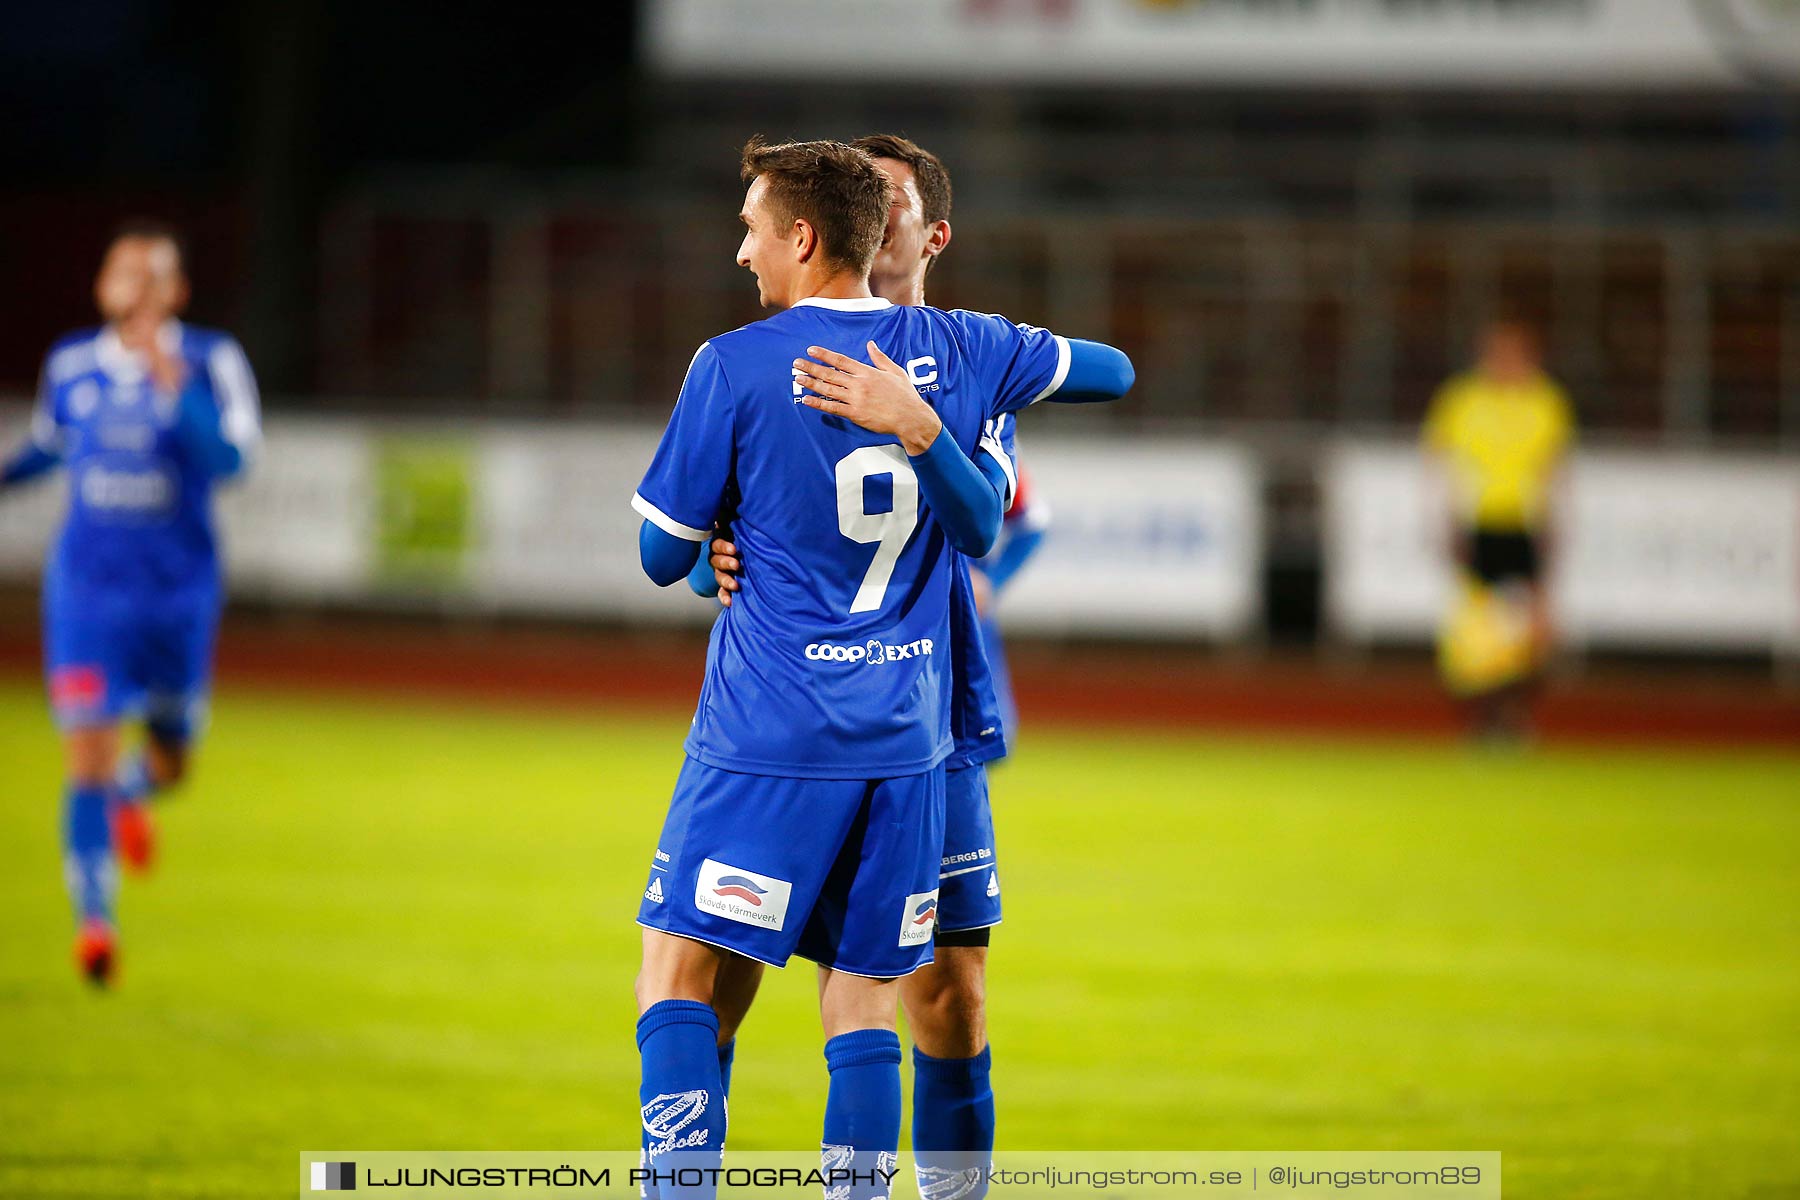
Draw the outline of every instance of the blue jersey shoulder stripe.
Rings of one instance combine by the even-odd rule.
[[[95,370],[98,364],[96,348],[97,332],[85,335],[81,340],[62,345],[52,351],[46,365],[46,378],[53,387]]]

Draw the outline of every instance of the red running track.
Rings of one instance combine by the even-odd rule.
[[[370,693],[511,705],[612,706],[675,711],[691,706],[698,690],[705,643],[698,633],[500,626],[475,623],[273,618],[233,613],[227,622],[218,662],[223,684],[312,691]],[[1302,731],[1316,734],[1451,737],[1459,731],[1457,712],[1437,687],[1429,664],[1416,657],[1334,665],[1304,654],[1245,657],[1183,647],[1024,645],[1012,655],[1016,687],[1027,725],[1154,730]],[[1601,667],[1548,685],[1538,708],[1539,731],[1547,741],[1785,746],[1800,749],[1800,690],[1779,687],[1766,669],[1680,666]],[[15,610],[0,622],[0,668],[14,674],[37,671],[36,622]]]

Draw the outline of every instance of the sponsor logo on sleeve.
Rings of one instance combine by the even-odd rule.
[[[695,894],[695,904],[699,909],[730,920],[778,931],[782,929],[791,893],[791,883],[708,858],[702,863]]]

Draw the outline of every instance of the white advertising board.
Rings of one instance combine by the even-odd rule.
[[[1794,651],[1800,648],[1800,461],[1769,456],[1584,450],[1576,455],[1561,488],[1557,520],[1559,552],[1552,576],[1552,605],[1561,638],[1577,643],[1624,647]],[[1418,448],[1407,443],[1341,443],[1326,456],[1321,474],[1328,621],[1339,635],[1353,642],[1431,637],[1450,594],[1449,523],[1445,501]]]
[[[247,479],[222,488],[216,505],[232,594],[262,600],[596,616],[678,622],[710,621],[717,607],[679,587],[659,590],[643,576],[636,553],[639,518],[628,503],[656,446],[659,430],[639,425],[391,422],[278,416],[267,421],[263,448]],[[1258,470],[1250,455],[1226,445],[1132,441],[1092,443],[1046,440],[1031,446],[1028,470],[1056,513],[1052,536],[1006,597],[1005,618],[1018,627],[1044,631],[1232,637],[1251,629],[1259,614],[1261,540]],[[64,501],[60,475],[0,501],[0,575],[20,581],[36,578]],[[20,412],[0,423],[0,434],[24,429]]]
[[[1003,596],[999,612],[1005,628],[1048,633],[1104,633],[1231,638],[1250,633],[1261,617],[1262,508],[1260,467],[1252,455],[1239,447],[1211,442],[1021,440],[1021,461],[1035,492],[1053,513],[1045,543]]]
[[[1452,3],[1364,0],[643,0],[647,58],[665,74],[805,81],[825,76],[912,81],[1338,86],[1346,84],[1503,87],[1734,86],[1754,80],[1800,78],[1800,10],[1789,0],[1456,0]]]

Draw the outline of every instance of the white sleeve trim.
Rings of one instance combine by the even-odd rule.
[[[676,521],[639,494],[635,492],[631,502],[631,507],[643,517],[668,534],[690,541],[703,542],[711,538],[711,531],[691,527]]]
[[[246,358],[235,341],[224,339],[215,346],[209,355],[208,364],[216,387],[221,414],[221,431],[225,439],[244,453],[252,451],[260,442],[260,400],[255,382]]]
[[[1071,364],[1071,348],[1066,338],[1052,334],[1057,347],[1058,357],[1056,369],[1050,383],[1030,402],[1034,404],[1041,401],[1057,392],[1066,380]]]
[[[1007,483],[1003,504],[1003,513],[1011,508],[1018,491],[1016,467],[1011,458],[1006,452],[1001,437],[1003,429],[1002,423],[1009,418],[1005,414],[988,422],[978,447],[993,457],[1001,467]]]

